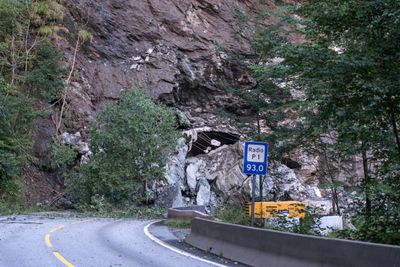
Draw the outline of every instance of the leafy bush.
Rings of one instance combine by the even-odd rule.
[[[319,208],[311,207],[307,207],[305,211],[305,217],[300,219],[296,217],[277,216],[276,218],[272,218],[268,219],[268,223],[266,224],[266,228],[272,229],[280,231],[290,232],[302,234],[313,235],[320,236],[323,229],[320,228],[320,218],[322,210]]]
[[[107,106],[103,112],[99,114],[90,131],[91,146],[94,156],[90,162],[81,166],[68,180],[69,191],[72,197],[81,204],[93,204],[93,196],[101,196],[105,201],[115,205],[123,205],[135,202],[139,202],[146,198],[146,188],[148,180],[153,180],[163,177],[166,160],[169,151],[175,147],[177,135],[175,117],[173,111],[154,103],[140,92],[134,90],[124,94],[118,103]]]
[[[218,210],[215,217],[225,222],[236,224],[245,225],[249,225],[249,219],[245,212],[243,207],[239,205],[228,205]]]
[[[72,165],[76,159],[79,152],[75,150],[75,149],[68,146],[62,144],[58,141],[55,141],[52,145],[50,157],[50,167],[53,169],[65,170],[67,167]]]

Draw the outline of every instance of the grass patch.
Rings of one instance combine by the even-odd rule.
[[[191,222],[190,220],[168,220],[166,224],[167,226],[175,228],[190,228],[192,223]]]
[[[36,212],[40,212],[49,211],[49,210],[43,207],[32,206],[25,203],[13,202],[9,202],[2,200],[0,200],[0,216],[13,215],[27,214]]]

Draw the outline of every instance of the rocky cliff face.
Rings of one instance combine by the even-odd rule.
[[[242,16],[275,7],[273,1],[266,5],[258,5],[259,1],[243,0],[108,0],[100,1],[78,0],[65,0],[66,13],[64,24],[71,35],[76,34],[76,25],[82,25],[93,34],[93,43],[82,46],[77,55],[76,70],[67,92],[67,107],[61,129],[66,135],[79,132],[80,143],[85,145],[84,157],[91,156],[83,141],[87,141],[87,127],[106,103],[117,100],[122,92],[134,88],[143,88],[154,99],[177,109],[180,113],[181,128],[186,131],[189,142],[181,139],[176,156],[172,155],[167,167],[166,181],[155,184],[149,189],[160,203],[171,206],[178,206],[194,204],[215,207],[227,202],[236,202],[246,200],[250,189],[250,180],[241,172],[242,143],[238,142],[243,137],[235,126],[220,114],[220,110],[227,110],[241,116],[252,114],[248,106],[221,89],[221,82],[242,89],[254,87],[254,81],[250,79],[245,66],[228,59],[225,48],[251,59],[249,37],[252,33],[243,24]],[[304,166],[277,163],[271,164],[271,175],[265,180],[264,194],[272,199],[280,199],[286,194],[295,199],[330,202],[320,191],[314,178],[314,159],[304,159]],[[40,119],[35,152],[39,156],[47,154],[55,129],[53,121],[60,108],[56,106],[52,117]],[[63,49],[65,61],[70,61],[74,53],[74,40],[59,39],[59,46]]]
[[[214,114],[217,109],[224,108],[237,109],[241,105],[218,88],[217,84],[223,81],[235,86],[243,74],[243,67],[226,62],[227,55],[218,48],[224,47],[245,54],[249,52],[249,43],[245,34],[241,29],[235,14],[239,12],[247,13],[256,8],[250,1],[185,1],[179,0],[115,1],[100,1],[68,0],[66,5],[69,13],[65,20],[70,20],[85,25],[94,36],[93,43],[82,48],[78,58],[76,82],[69,94],[69,103],[76,114],[82,120],[81,126],[92,120],[102,104],[117,99],[122,91],[137,87],[145,87],[154,99],[159,99],[171,106],[177,107],[182,111],[188,113],[193,127],[214,126],[220,124],[210,119],[210,114]],[[74,47],[67,43],[64,45],[66,57],[71,57]]]

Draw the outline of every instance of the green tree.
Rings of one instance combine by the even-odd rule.
[[[81,166],[75,176],[69,180],[70,194],[82,204],[93,204],[91,200],[101,197],[110,203],[119,204],[131,203],[145,199],[147,182],[163,177],[167,154],[175,147],[177,135],[177,127],[174,114],[171,110],[157,104],[136,90],[124,94],[118,103],[107,106],[104,111],[99,114],[90,131],[91,148],[94,154],[90,162]]]
[[[61,76],[65,70],[59,66],[60,56],[57,52],[50,44],[44,44],[39,46],[33,63],[35,67],[28,74],[26,78],[26,84],[29,88],[29,92],[40,99],[44,99],[48,101],[51,101],[58,98],[60,94],[64,89],[64,84]]]
[[[57,31],[64,28],[59,23],[63,16],[63,7],[60,0],[29,0],[25,1],[15,0],[0,0],[0,198],[8,196],[16,196],[19,190],[17,181],[19,176],[23,174],[23,167],[30,163],[42,164],[31,155],[31,144],[35,129],[32,126],[32,122],[39,112],[35,107],[38,100],[53,101],[59,97],[64,88],[62,77],[62,70],[59,66],[60,57],[55,49],[49,42],[50,38],[56,37]],[[59,165],[58,161],[49,165]]]
[[[288,42],[275,51],[277,56],[284,58],[281,66],[287,79],[293,79],[296,86],[305,90],[307,100],[303,103],[304,129],[298,132],[298,137],[302,144],[313,146],[324,134],[334,133],[332,140],[336,154],[345,157],[357,155],[362,158],[363,176],[359,177],[362,181],[359,185],[364,195],[364,201],[360,202],[361,217],[356,218],[358,230],[356,235],[359,239],[391,243],[399,243],[400,216],[399,205],[400,142],[398,130],[400,102],[400,56],[398,52],[400,17],[400,2],[392,0],[366,1],[338,0],[307,0],[295,11],[304,19],[298,19],[296,28],[302,30],[306,37],[306,41],[298,44]]]
[[[32,120],[34,116],[34,111],[32,110],[30,101],[22,94],[15,90],[14,86],[7,84],[0,75],[0,199],[4,197],[11,197],[17,195],[19,188],[15,178],[21,174],[21,169],[27,162],[30,156],[31,143],[28,138]]]
[[[400,17],[400,2],[393,0],[363,1],[349,0],[307,0],[302,3],[280,9],[279,14],[263,14],[278,17],[280,23],[258,29],[253,42],[256,64],[251,67],[252,73],[257,80],[257,87],[242,93],[247,98],[252,99],[257,120],[268,114],[279,112],[297,114],[297,121],[290,130],[279,127],[271,127],[273,133],[259,138],[270,142],[272,149],[279,151],[277,158],[295,146],[322,155],[324,182],[332,192],[334,205],[338,208],[337,188],[343,186],[335,180],[335,174],[346,169],[345,163],[353,156],[361,157],[363,174],[361,177],[348,177],[360,181],[358,186],[363,198],[356,210],[359,214],[354,219],[357,229],[350,237],[366,240],[390,243],[400,243],[400,208],[399,204],[400,172],[400,138],[399,133],[400,89],[400,56],[398,52]],[[283,87],[282,92],[293,90],[300,90],[304,92],[303,101],[288,101],[279,94],[279,88],[270,85],[273,84]],[[273,59],[280,59],[280,64],[265,64]],[[273,101],[273,95],[278,96],[277,101]],[[257,95],[262,101],[254,101]],[[304,37],[295,39],[300,34]],[[270,121],[273,116],[267,116]]]

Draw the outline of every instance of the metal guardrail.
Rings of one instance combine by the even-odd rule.
[[[212,216],[202,212],[195,210],[191,210],[187,208],[183,209],[172,208],[168,209],[168,214],[167,218],[171,220],[187,220],[189,221],[195,218],[196,217],[208,219],[213,219],[213,217]]]
[[[303,235],[248,227],[207,220],[199,218],[194,218],[192,222],[191,234],[186,238],[186,242],[196,247],[224,257],[229,259],[253,266],[284,267],[329,267],[333,266],[370,267],[400,267],[400,246],[394,246],[354,241],[327,238]]]

